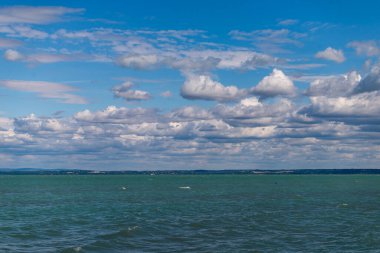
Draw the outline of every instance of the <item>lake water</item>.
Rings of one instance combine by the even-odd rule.
[[[18,176],[0,176],[0,252],[380,252],[380,176],[370,175],[155,175],[74,175],[60,176],[36,175]]]

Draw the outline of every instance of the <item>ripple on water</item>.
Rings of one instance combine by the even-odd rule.
[[[148,176],[126,176],[30,177],[24,176],[8,178],[0,183],[0,192],[8,193],[0,196],[0,202],[4,204],[0,213],[0,252],[188,252],[253,252],[257,250],[261,252],[374,252],[380,248],[380,230],[378,224],[380,224],[380,177],[350,176],[239,176],[228,175],[218,176],[155,176],[153,181]],[[191,191],[180,188],[191,186]],[[121,187],[127,186],[129,190],[123,191]]]

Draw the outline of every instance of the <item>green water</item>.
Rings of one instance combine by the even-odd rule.
[[[81,176],[0,176],[0,252],[380,252],[380,176],[354,175],[309,175],[305,176],[289,175],[169,175],[151,176],[147,175]]]

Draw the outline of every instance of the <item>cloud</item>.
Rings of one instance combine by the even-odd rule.
[[[263,30],[256,30],[247,32],[236,30],[229,32],[229,34],[232,38],[236,40],[247,41],[252,42],[256,47],[265,52],[271,52],[280,53],[289,52],[281,47],[284,46],[302,46],[300,39],[306,36],[306,34],[291,31],[287,29],[280,29],[276,30],[272,29],[265,29]]]
[[[269,55],[261,54],[256,52],[239,50],[240,51],[224,51],[210,50],[196,51],[190,50],[188,51],[180,51],[177,53],[161,51],[153,54],[142,54],[138,55],[134,54],[123,56],[117,60],[117,64],[124,67],[142,70],[147,70],[166,67],[180,70],[184,72],[199,72],[203,73],[215,69],[232,69],[250,70],[274,65],[280,60]]]
[[[1,27],[0,32],[3,33],[7,34],[7,36],[12,37],[18,37],[32,39],[45,39],[49,37],[49,34],[43,31],[34,29],[28,26],[22,25],[17,25],[15,26],[5,26]]]
[[[369,74],[362,79],[354,89],[353,92],[355,94],[367,92],[378,91],[380,90],[380,67],[378,66],[374,66],[371,70]]]
[[[0,48],[3,47],[3,48],[6,47],[4,48],[15,47],[19,46],[23,43],[17,40],[2,38],[0,38]]]
[[[213,59],[215,64],[215,68],[219,69],[236,70],[253,70],[259,68],[263,68],[276,65],[282,61],[275,57],[265,54],[258,53],[253,51],[245,50],[206,50],[198,51],[191,50],[183,53],[194,62],[201,62]]]
[[[310,110],[312,115],[322,116],[349,117],[372,116],[376,117],[380,116],[380,92],[371,92],[369,93],[364,93],[356,95],[349,97],[344,97],[330,98],[322,96],[318,97],[311,97],[311,103]]]
[[[81,61],[88,62],[108,62],[112,61],[107,57],[102,55],[92,55],[80,53],[73,53],[69,52],[61,53],[40,53],[25,55],[13,49],[10,49],[5,52],[4,57],[6,60],[13,61],[21,61],[34,64],[46,64],[62,62],[83,62]]]
[[[282,20],[277,23],[280,25],[286,26],[293,25],[294,25],[298,23],[299,21],[295,19],[284,19],[286,20]]]
[[[67,132],[73,129],[69,124],[54,118],[46,118],[42,119],[37,117],[33,114],[30,115],[25,117],[15,118],[13,123],[14,125],[14,130],[18,132],[26,133],[35,135],[36,134],[46,134],[46,132],[51,132],[60,133]]]
[[[165,91],[161,93],[160,96],[167,98],[172,97],[172,93],[169,91]]]
[[[277,69],[273,69],[272,73],[268,76],[264,77],[256,86],[251,88],[250,91],[251,94],[257,95],[264,99],[266,98],[280,96],[292,96],[296,95],[297,90],[290,78],[285,75],[282,71]]]
[[[202,49],[195,47],[193,37],[197,36],[197,39],[202,40],[206,36],[204,31],[182,30],[162,30],[158,31],[144,30],[129,30],[115,29],[95,28],[95,29],[72,31],[61,29],[50,36],[55,40],[61,39],[72,41],[76,43],[88,40],[94,48],[98,48],[109,47],[118,55],[115,59],[116,64],[123,67],[141,70],[149,70],[163,68],[170,68],[179,70],[186,73],[190,72],[204,74],[215,69],[226,69],[249,70],[260,68],[271,67],[279,63],[284,63],[285,61],[269,55],[252,51],[246,48],[236,48],[215,43],[200,43]]]
[[[55,99],[63,103],[72,104],[85,104],[87,103],[86,99],[80,96],[70,93],[78,90],[68,85],[58,83],[39,81],[34,81],[12,80],[0,80],[0,86],[17,91],[37,93],[40,97],[46,98]]]
[[[212,113],[207,110],[197,106],[188,106],[173,110],[172,112],[165,116],[171,121],[180,121],[178,122],[188,121],[203,120],[212,119],[213,117]]]
[[[270,42],[276,44],[292,44],[297,45],[301,43],[294,39],[299,38],[304,36],[304,34],[295,33],[290,31],[287,29],[274,30],[270,29],[266,29],[264,30],[257,30],[249,32],[245,32],[236,30],[234,30],[229,33],[234,39],[239,40],[257,41],[262,42]],[[295,37],[293,38],[290,37]]]
[[[286,119],[290,117],[291,113],[295,110],[293,105],[290,100],[285,99],[281,99],[271,104],[263,103],[259,101],[257,97],[250,97],[242,100],[237,104],[232,106],[228,105],[220,104],[213,108],[212,111],[216,118],[220,118],[232,126],[254,126],[252,127],[264,126],[280,124],[286,122]]]
[[[288,26],[289,25],[294,25],[298,23],[300,21],[296,19],[283,19],[285,20],[281,20],[281,21],[277,23],[280,25]]]
[[[116,123],[133,124],[142,123],[155,122],[157,117],[157,113],[155,109],[137,108],[128,108],[122,107],[108,106],[105,110],[94,112],[87,110],[81,111],[75,114],[74,117],[75,120],[91,123]]]
[[[348,46],[349,47],[354,48],[355,50],[358,55],[364,55],[369,57],[374,56],[380,55],[380,49],[377,44],[376,41],[371,40],[369,41],[354,41],[349,43]]]
[[[324,50],[317,53],[316,53],[315,57],[317,58],[334,61],[338,63],[341,63],[345,61],[345,57],[342,50],[339,50],[329,47]]]
[[[377,119],[380,112],[375,110],[365,116],[354,116],[358,111],[355,106],[364,106],[361,96],[365,94],[369,101],[380,101],[374,98],[370,98],[369,93],[364,93],[352,98],[356,101],[353,106],[350,99],[343,101],[349,109],[344,117],[339,114],[316,114],[329,112],[329,104],[324,105],[324,109],[317,112],[318,101],[307,111],[299,111],[297,105],[286,99],[279,99],[274,101],[260,101],[254,97],[246,98],[234,104],[219,104],[209,109],[191,106],[175,109],[169,113],[161,114],[158,110],[143,108],[130,108],[109,106],[103,110],[95,111],[83,110],[68,118],[49,118],[33,115],[7,120],[0,119],[0,144],[3,154],[9,155],[17,161],[23,160],[22,155],[36,156],[45,163],[48,156],[58,162],[57,167],[66,160],[68,166],[74,167],[80,164],[82,168],[102,168],[111,162],[115,170],[135,165],[142,169],[151,168],[152,164],[161,168],[188,168],[188,164],[207,167],[219,164],[220,168],[228,168],[232,166],[244,166],[255,164],[260,167],[283,163],[288,167],[294,159],[307,165],[311,161],[325,160],[327,167],[335,160],[347,162],[347,166],[352,165],[352,161],[365,157],[373,156],[380,147],[377,141],[378,130],[374,126],[362,125],[368,118]],[[297,120],[305,117],[304,112],[315,118],[315,120],[302,122]],[[350,120],[355,118],[357,123],[350,125]],[[178,159],[179,163],[172,164],[173,159]],[[204,159],[205,163],[196,163],[200,159]],[[268,156],[273,163],[267,164]]]
[[[63,7],[43,6],[39,7],[25,6],[13,6],[11,7],[4,7],[0,8],[0,24],[48,24],[61,21],[63,17],[69,14],[73,14],[80,13],[84,11],[84,9],[72,8]]]
[[[240,90],[235,86],[226,86],[216,81],[212,80],[210,76],[204,75],[189,75],[181,88],[181,96],[187,99],[213,100],[220,101],[231,101],[239,99],[243,94],[244,96],[244,91]]]
[[[151,96],[148,92],[139,90],[132,90],[133,84],[133,83],[129,81],[125,82],[121,85],[115,86],[111,89],[115,97],[119,98],[123,98],[127,101],[138,101],[147,100],[151,98]]]
[[[317,78],[311,82],[310,87],[306,90],[305,94],[309,96],[315,96],[338,97],[342,97],[350,95],[359,83],[361,79],[360,74],[355,71],[353,71],[343,75],[332,76],[323,78]]]
[[[9,49],[7,50],[6,50],[4,54],[4,58],[9,61],[17,61],[22,59],[25,57],[22,54],[15,50]]]
[[[124,67],[135,69],[151,69],[157,67],[159,63],[158,55],[150,54],[148,55],[130,55],[122,57],[117,61],[118,64]]]
[[[203,31],[191,30],[128,30],[119,28],[91,28],[80,30],[58,29],[40,26],[63,20],[67,13],[43,20],[35,20],[1,21],[5,14],[0,11],[0,32],[8,38],[0,39],[5,59],[32,64],[78,61],[84,62],[116,60],[119,66],[132,69],[147,70],[166,68],[180,71],[185,78],[181,91],[181,96],[187,99],[211,100],[219,103],[206,103],[207,107],[194,105],[192,101],[182,101],[186,106],[178,108],[173,104],[169,112],[153,108],[134,108],[134,103],[128,103],[131,108],[111,106],[98,110],[82,109],[70,116],[68,112],[47,117],[34,114],[12,118],[4,118],[9,112],[0,112],[0,145],[3,167],[6,159],[12,159],[11,166],[27,165],[36,166],[23,156],[33,157],[41,164],[46,165],[88,168],[103,168],[112,163],[114,169],[131,168],[186,168],[190,165],[199,168],[278,167],[300,167],[325,161],[326,165],[352,166],[353,162],[361,161],[366,167],[368,159],[379,162],[379,90],[379,71],[374,68],[362,80],[358,72],[351,72],[343,75],[290,78],[284,74],[324,74],[308,70],[324,65],[306,61],[294,54],[288,59],[275,57],[269,52],[284,52],[288,48],[301,46],[306,35],[286,29],[251,31],[233,31],[230,36],[242,42],[229,44],[216,43],[216,39]],[[1,88],[35,93],[39,97],[54,99],[64,103],[85,103],[85,99],[70,85],[48,82],[5,80],[0,82]],[[251,70],[276,68],[249,90],[215,79],[214,71],[224,76],[228,72],[246,71],[244,77],[251,76]],[[150,99],[151,95],[127,82],[112,88],[114,96],[131,101]],[[353,44],[358,53],[373,56],[379,56],[376,41],[365,45]],[[311,83],[306,89],[296,87],[293,83],[299,80]],[[24,48],[16,48],[21,42],[9,39],[19,37],[29,44]],[[253,51],[252,47],[237,47],[245,43],[252,44],[264,53]],[[283,20],[277,25],[293,25],[296,20]],[[165,97],[172,97],[171,89],[160,94]],[[300,89],[307,97],[295,97]],[[145,78],[147,82],[164,82]],[[174,84],[179,80],[168,80]],[[296,28],[303,29],[303,23]],[[43,15],[33,17],[40,19]]]

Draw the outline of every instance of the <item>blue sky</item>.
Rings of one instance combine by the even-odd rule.
[[[294,1],[91,1],[40,1],[37,6],[34,1],[2,1],[0,8],[0,156],[0,167],[80,168],[85,169],[235,169],[360,168],[376,168],[380,158],[379,131],[380,101],[380,53],[378,3],[370,1],[320,1],[316,2]]]

